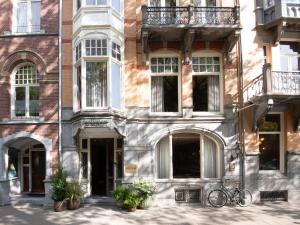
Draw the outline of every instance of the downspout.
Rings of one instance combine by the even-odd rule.
[[[61,155],[62,147],[62,142],[61,144],[62,138],[61,136],[62,132],[62,122],[61,118],[62,112],[62,99],[61,101],[62,95],[62,64],[61,66],[62,58],[61,60],[62,52],[61,38],[62,32],[62,0],[59,0],[59,39],[58,37],[59,43],[59,118],[59,150],[58,154],[59,160],[59,166],[62,162],[62,153]]]
[[[244,136],[244,110],[238,110],[238,114],[239,128],[238,133],[239,131],[239,140],[240,160],[240,188],[243,189],[245,188],[245,163],[246,155],[244,141],[245,137]],[[243,109],[244,108],[243,87],[244,83],[243,78],[243,64],[242,43],[242,39],[241,37],[242,33],[240,33],[238,40],[238,52],[239,56],[238,67],[238,82],[239,100],[238,98],[239,104],[239,109]],[[239,0],[237,0],[237,7],[241,8],[240,7]]]

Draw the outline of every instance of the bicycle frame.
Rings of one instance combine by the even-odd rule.
[[[222,184],[221,183],[221,188],[219,189],[223,190],[231,202],[235,199],[234,197],[239,193],[239,189],[236,187],[233,192],[227,187]]]

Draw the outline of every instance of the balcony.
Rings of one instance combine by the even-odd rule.
[[[257,3],[256,14],[257,24],[257,28],[264,31],[268,31],[275,34],[271,37],[274,43],[280,41],[285,38],[291,39],[295,39],[299,38],[300,18],[300,4],[299,0],[273,0],[269,6],[264,6],[262,0],[258,0]]]
[[[275,99],[284,100],[288,101],[296,98],[300,98],[300,72],[275,71],[271,70],[271,64],[266,64],[263,70],[263,74],[259,76],[247,85],[244,90],[244,97],[245,101],[255,102],[261,99],[270,98]]]
[[[148,7],[144,5],[142,7],[142,34],[143,50],[146,54],[148,50],[148,43],[157,41],[158,42],[166,41],[169,42],[183,42],[184,51],[188,53],[194,40],[203,41],[224,41],[224,52],[230,52],[236,42],[240,29],[240,11],[239,6],[231,7],[196,7],[192,6],[182,7]]]

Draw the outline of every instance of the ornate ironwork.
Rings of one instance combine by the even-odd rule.
[[[196,7],[190,6],[188,7],[142,7],[142,16],[144,25],[205,25],[235,25],[239,23],[239,7]]]
[[[286,95],[300,95],[300,72],[275,71],[270,71],[270,73],[266,72],[255,79],[248,84],[244,89],[244,99],[249,102],[253,97],[262,95],[263,94]]]

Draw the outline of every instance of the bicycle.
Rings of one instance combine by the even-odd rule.
[[[209,202],[211,206],[218,208],[222,207],[227,203],[229,199],[231,203],[237,203],[239,206],[244,207],[249,206],[252,202],[252,195],[250,191],[246,189],[240,189],[236,187],[235,187],[233,191],[232,191],[227,187],[223,185],[224,181],[222,181],[221,186],[221,188],[212,190],[209,194],[208,197],[208,202]]]

